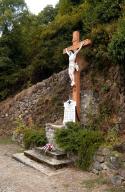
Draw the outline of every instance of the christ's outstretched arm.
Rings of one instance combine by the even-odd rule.
[[[74,53],[76,56],[81,49],[83,45],[83,44],[82,42],[78,50],[74,52]]]
[[[67,49],[66,47],[66,52],[69,56],[70,55],[68,50]]]

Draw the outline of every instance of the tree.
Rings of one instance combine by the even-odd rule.
[[[72,9],[71,2],[70,0],[60,0],[59,3],[59,14],[63,15],[64,14],[70,13],[71,9]]]
[[[38,19],[38,23],[42,25],[46,25],[52,22],[57,14],[57,10],[58,8],[57,7],[55,8],[54,9],[52,5],[49,5],[45,7],[44,10],[40,12],[37,18]]]
[[[71,2],[73,5],[77,5],[81,3],[83,1],[79,0],[71,0]]]
[[[2,33],[6,33],[12,29],[13,27],[14,22],[16,22],[22,15],[25,10],[27,10],[26,3],[25,5],[24,0],[1,0],[0,3],[0,31],[2,31]]]

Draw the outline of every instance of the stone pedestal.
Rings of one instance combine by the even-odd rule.
[[[60,150],[55,141],[55,131],[58,129],[64,128],[64,125],[56,125],[49,123],[47,123],[46,126],[46,135],[48,142],[49,143],[54,145],[52,146],[56,147],[54,148]]]

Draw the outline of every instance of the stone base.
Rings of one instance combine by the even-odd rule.
[[[47,151],[45,152],[42,147],[36,147],[35,150],[39,153],[43,155],[45,155],[49,157],[53,157],[55,159],[60,160],[67,159],[67,154],[64,152],[57,150],[51,151]]]
[[[48,141],[48,143],[52,144],[55,148],[55,149],[63,151],[63,150],[58,147],[55,141],[55,131],[58,129],[64,128],[64,125],[56,125],[49,123],[46,124],[46,130],[45,128],[46,132],[46,137]]]
[[[13,157],[14,159],[30,167],[35,169],[35,170],[39,171],[44,174],[48,176],[51,176],[56,175],[61,173],[65,173],[66,169],[66,168],[61,169],[57,170],[54,170],[50,168],[49,167],[44,165],[45,164],[41,164],[30,159],[23,154],[25,153],[17,153],[19,154],[14,154]]]
[[[53,154],[51,155],[53,156],[49,156],[48,153],[44,153],[44,154],[37,152],[36,149],[34,150],[29,150],[24,152],[24,155],[29,158],[39,163],[41,163],[48,166],[49,167],[55,169],[59,169],[69,165],[69,163],[70,165],[72,161],[66,158],[64,159],[65,158],[60,159],[62,158],[59,159],[55,158],[55,156],[57,157],[57,155],[59,154],[55,155],[57,153]]]
[[[63,152],[55,150],[56,151],[47,151],[46,153],[42,147],[37,147],[31,150],[24,151],[24,153],[18,154],[13,155],[13,157],[17,160],[22,162],[26,164],[25,162],[25,161],[28,162],[27,164],[30,165],[32,161],[32,165],[36,164],[37,163],[41,164],[39,165],[44,165],[48,167],[49,168],[56,170],[67,166],[71,164],[72,162],[73,161],[67,158],[67,154]]]

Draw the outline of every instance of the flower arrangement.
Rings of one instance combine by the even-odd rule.
[[[52,151],[56,149],[54,148],[53,144],[48,144],[50,143],[47,144],[41,148],[45,151],[45,153],[48,151]]]

